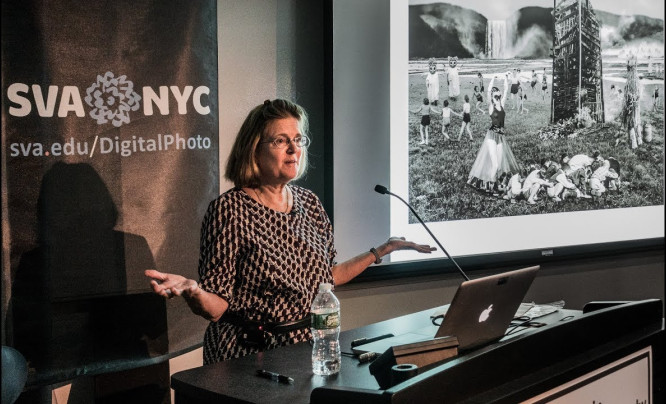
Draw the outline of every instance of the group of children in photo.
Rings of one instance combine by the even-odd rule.
[[[620,165],[618,161],[611,157],[607,159],[603,158],[597,150],[590,156],[583,154],[578,154],[571,157],[566,154],[562,154],[559,161],[544,159],[540,163],[531,165],[526,169],[514,173],[510,172],[502,173],[489,192],[496,196],[514,203],[520,200],[524,200],[529,204],[535,204],[540,200],[550,200],[554,202],[558,202],[569,199],[584,198],[588,199],[601,197],[606,192],[621,192]]]
[[[419,131],[421,140],[418,145],[428,145],[430,141],[430,126],[433,115],[442,115],[442,128],[441,133],[445,140],[451,140],[460,141],[462,135],[466,132],[470,140],[474,140],[470,128],[472,109],[469,95],[465,94],[461,112],[457,112],[452,109],[448,100],[443,100],[441,109],[437,107],[439,103],[439,80],[436,65],[432,59],[429,63],[429,71],[426,76],[426,85],[427,97],[424,97],[422,105],[410,111],[421,115]],[[516,109],[518,114],[528,114],[530,110],[524,106],[527,96],[520,79],[521,75],[521,69],[514,69],[506,75],[511,84],[511,91],[512,109]],[[483,95],[485,89],[483,75],[479,72],[477,76],[478,83],[473,88],[472,100],[475,104],[474,111],[483,114],[487,113],[482,104],[484,100]],[[456,82],[448,80],[450,88],[449,97],[455,99],[460,92],[457,70],[459,66],[456,58],[455,71]],[[452,139],[449,135],[451,130],[451,118],[452,114],[463,119],[456,139]],[[544,100],[546,96],[548,87],[546,69],[545,67],[541,79],[541,93]],[[533,69],[530,84],[533,96],[538,91],[536,87],[539,80],[538,75]]]
[[[458,136],[455,140],[459,141],[466,130],[470,140],[473,140],[473,136],[469,127],[471,120],[471,105],[469,101],[469,96],[465,94],[464,98],[465,102],[460,113],[454,111],[449,105],[449,101],[444,99],[441,110],[431,104],[427,97],[423,99],[423,105],[411,112],[421,113],[420,132],[421,140],[420,145],[429,145],[429,129],[431,121],[431,114],[435,113],[442,116],[442,136],[447,140],[453,140],[449,135],[451,128],[451,116],[455,115],[462,118],[462,124]]]
[[[434,58],[429,60],[429,72],[427,73],[425,82],[427,95],[423,100],[423,104],[415,109],[409,111],[415,113],[419,113],[421,117],[420,126],[419,130],[421,139],[419,145],[428,145],[430,141],[430,131],[431,115],[436,114],[442,116],[442,134],[446,140],[452,140],[449,134],[451,123],[451,116],[455,115],[462,118],[462,125],[458,136],[456,140],[460,140],[462,135],[466,130],[471,140],[473,136],[469,127],[471,120],[471,107],[469,95],[464,96],[465,101],[459,114],[449,106],[449,100],[445,99],[442,103],[442,108],[438,109],[440,88],[439,83],[439,75]],[[448,85],[449,95],[450,99],[456,99],[460,94],[460,84],[458,59],[449,57],[446,75]],[[483,88],[483,77],[479,72],[480,84]]]
[[[535,204],[540,200],[549,200],[555,202],[578,198],[592,199],[597,198],[610,191],[620,192],[620,163],[613,158],[604,159],[597,150],[592,155],[578,154],[571,157],[563,153],[559,160],[547,159],[524,168],[515,160],[503,136],[505,101],[509,101],[510,109],[516,110],[518,114],[528,114],[529,110],[524,105],[527,96],[522,84],[520,69],[514,69],[504,75],[505,91],[502,96],[500,89],[493,86],[494,77],[489,86],[491,98],[488,109],[484,109],[484,79],[481,73],[477,74],[478,83],[473,86],[472,98],[475,103],[474,112],[480,114],[491,114],[492,124],[471,171],[467,185],[476,190],[515,203],[520,200],[524,200],[529,204]],[[449,134],[451,130],[451,115],[462,117],[461,127],[455,140],[459,141],[466,131],[471,141],[473,136],[470,128],[472,109],[469,95],[465,94],[461,112],[454,111],[450,106],[449,100],[443,100],[442,107],[438,109],[439,97],[439,84],[434,60],[430,60],[426,84],[428,96],[424,98],[421,106],[410,111],[421,115],[420,127],[421,145],[428,145],[431,114],[442,115],[442,135],[447,140],[453,140]],[[538,75],[533,69],[529,83],[533,95],[538,94],[537,84],[541,81],[542,97],[545,101],[548,87],[545,67],[540,80]],[[494,159],[513,157],[512,164],[504,164],[508,169],[495,171],[497,174],[486,172],[490,166],[492,171],[496,169]],[[495,155],[495,150],[484,150],[484,146],[489,140],[494,144],[503,144],[503,153],[511,156]],[[449,98],[456,101],[452,94],[460,94],[459,88],[450,88]],[[453,84],[459,86],[458,80]]]

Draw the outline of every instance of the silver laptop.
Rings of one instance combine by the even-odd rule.
[[[392,346],[407,344],[447,336],[456,336],[459,344],[458,351],[465,351],[501,339],[512,321],[540,267],[533,266],[527,268],[511,271],[463,282],[457,290],[451,303],[445,313],[441,325],[437,327],[432,325],[407,333],[351,348],[355,354],[370,352],[382,353]]]

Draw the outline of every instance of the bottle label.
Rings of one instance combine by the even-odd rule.
[[[311,324],[312,328],[317,329],[331,329],[339,327],[340,323],[340,319],[339,312],[335,312],[331,313],[319,314],[311,313]]]

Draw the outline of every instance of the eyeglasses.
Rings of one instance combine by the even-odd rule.
[[[278,137],[274,139],[266,141],[260,142],[261,144],[270,143],[273,148],[279,149],[283,149],[291,143],[300,148],[307,147],[310,143],[310,139],[306,136],[297,136],[296,138],[290,139],[286,137]]]

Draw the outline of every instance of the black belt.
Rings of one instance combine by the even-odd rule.
[[[235,313],[227,312],[222,317],[220,320],[227,323],[238,326],[244,329],[258,329],[267,332],[277,334],[287,333],[293,331],[309,327],[311,323],[310,315],[302,319],[277,323],[247,320]]]

